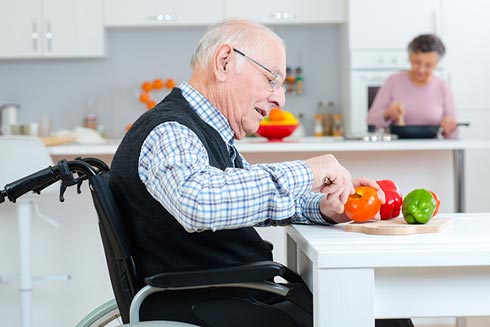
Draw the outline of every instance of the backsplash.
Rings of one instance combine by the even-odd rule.
[[[158,78],[165,79],[172,77],[177,83],[188,80],[191,74],[190,60],[194,47],[204,31],[204,27],[180,27],[161,29],[139,29],[107,30],[107,57],[102,59],[66,59],[0,60],[0,103],[17,103],[21,106],[18,117],[20,123],[34,122],[46,117],[51,118],[53,130],[70,129],[83,124],[84,117],[89,114],[97,114],[98,125],[104,125],[108,137],[117,138],[123,136],[126,125],[131,123],[147,109],[138,99],[140,83]],[[319,101],[335,101],[337,110],[340,110],[339,26],[335,25],[311,25],[307,26],[278,26],[273,28],[286,42],[288,67],[301,67],[304,80],[304,91],[302,95],[287,95],[285,108],[296,114],[303,113],[305,117],[305,128],[307,136],[313,134],[313,123]],[[164,92],[155,92],[154,96],[157,103]]]

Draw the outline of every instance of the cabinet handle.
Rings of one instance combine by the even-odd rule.
[[[53,34],[51,28],[51,24],[52,23],[48,22],[46,24],[46,35],[45,33],[47,47],[47,51],[51,52],[52,50],[52,44]]]
[[[148,16],[148,19],[154,21],[171,22],[176,21],[178,20],[178,16],[175,14],[170,14],[166,13],[168,14],[160,14],[152,16]]]
[[[292,12],[276,12],[271,14],[270,13],[270,17],[274,19],[281,20],[294,19],[297,17],[296,13]]]
[[[37,23],[38,22],[34,21],[32,23],[32,35],[31,33],[32,41],[32,45],[33,51],[37,52],[38,50],[38,44],[39,34],[37,30]]]

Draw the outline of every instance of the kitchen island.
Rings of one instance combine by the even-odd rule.
[[[263,138],[247,138],[236,142],[236,146],[249,162],[254,163],[283,161],[304,159],[326,153],[333,153],[346,168],[350,170],[354,177],[365,176],[376,179],[391,179],[397,182],[403,193],[407,193],[415,188],[429,188],[438,193],[442,200],[441,210],[448,212],[466,212],[465,189],[465,150],[472,149],[490,149],[490,140],[396,140],[385,142],[360,141],[346,140],[336,137],[304,137],[302,138],[289,138],[282,142],[268,142]],[[61,158],[72,158],[78,156],[96,156],[110,163],[119,141],[110,141],[106,144],[94,145],[80,145],[74,144],[49,147],[55,161]]]

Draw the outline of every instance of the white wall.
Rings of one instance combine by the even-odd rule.
[[[190,60],[193,49],[204,31],[204,27],[176,27],[160,29],[152,28],[113,30],[108,30],[107,41],[107,59],[27,60],[0,60],[0,103],[17,103],[21,105],[19,120],[25,123],[47,117],[52,118],[54,130],[82,125],[83,116],[88,114],[87,101],[93,99],[93,110],[98,116],[99,123],[104,124],[110,137],[121,137],[126,125],[133,122],[146,109],[138,100],[139,87],[143,81],[172,77],[178,82],[190,79]],[[338,58],[339,33],[337,25],[317,25],[313,26],[273,27],[285,39],[288,55],[288,64],[293,67],[302,66],[305,80],[305,93],[301,96],[288,96],[286,108],[296,113],[302,112],[306,114],[306,122],[311,126],[306,129],[312,131],[313,117],[316,112],[317,103],[321,100],[332,100],[339,104],[340,98]],[[156,100],[166,93],[162,92],[153,95]]]

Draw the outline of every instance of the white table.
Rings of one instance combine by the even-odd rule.
[[[295,225],[287,228],[287,254],[288,266],[300,273],[312,292],[314,299],[314,326],[338,326],[373,327],[375,318],[423,317],[449,317],[486,316],[490,315],[490,213],[473,214],[439,214],[439,218],[446,217],[452,220],[451,226],[440,233],[397,236],[387,236],[345,232],[342,226],[313,226]]]

